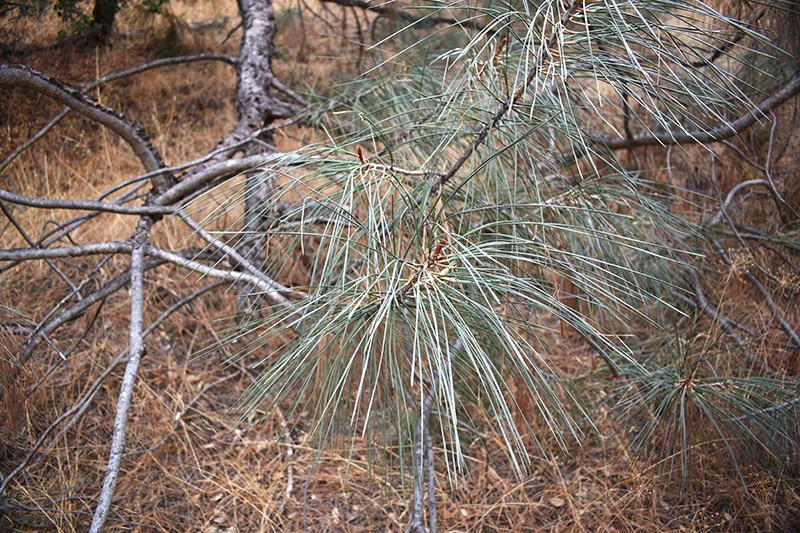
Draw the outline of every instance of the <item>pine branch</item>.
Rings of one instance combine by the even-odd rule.
[[[800,75],[776,93],[734,121],[722,124],[707,130],[700,130],[688,131],[684,130],[642,134],[636,135],[630,138],[620,137],[611,137],[600,135],[590,135],[589,137],[600,145],[612,150],[618,150],[636,147],[658,145],[704,144],[723,141],[745,131],[758,121],[768,120],[770,112],[800,93]]]

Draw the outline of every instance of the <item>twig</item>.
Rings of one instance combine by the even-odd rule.
[[[739,417],[729,419],[728,422],[737,422],[763,414],[767,414],[796,405],[800,402],[800,397],[790,400],[785,402],[781,404],[766,408],[753,412],[747,414]]]
[[[48,368],[34,385],[29,388],[27,392],[27,396],[30,397],[47,379],[83,342],[89,334],[100,315],[106,300],[102,300],[98,306],[89,322],[80,335],[62,357]],[[47,341],[46,336],[44,341]]]
[[[46,134],[68,114],[70,108],[65,108],[35,134],[15,149],[0,165],[0,173],[17,158],[21,153],[32,145]]]
[[[99,390],[102,384],[115,368],[119,364],[128,360],[124,355],[127,351],[127,349],[122,354],[118,355],[88,389],[84,396],[80,399],[68,410],[54,420],[40,436],[28,452],[25,457],[6,477],[0,485],[0,494],[3,494],[9,482],[28,465],[31,459],[38,451],[50,433],[68,417],[74,416],[68,425],[53,438],[48,448],[52,447],[55,442],[61,434],[81,416]]]
[[[114,293],[125,285],[130,280],[130,272],[129,269],[107,283],[102,287],[84,298],[56,316],[47,320],[39,325],[36,335],[32,337],[22,354],[20,358],[22,362],[27,362],[43,335],[48,335],[65,323],[75,319],[80,316],[92,305]],[[156,267],[166,262],[164,259],[152,259],[144,261],[144,270],[148,270]]]
[[[780,326],[791,340],[796,348],[800,348],[800,337],[794,330],[790,324],[786,321],[776,303],[767,290],[757,277],[749,270],[745,270],[744,274],[761,295],[769,307]],[[719,243],[716,239],[711,239],[712,243],[720,256],[728,266],[732,266],[732,262]]]
[[[240,19],[239,23],[234,26],[226,35],[219,44],[221,45],[225,43],[233,34],[234,32],[242,27],[243,22]]]
[[[191,55],[170,57],[159,59],[130,68],[103,76],[83,86],[83,91],[89,90],[101,84],[117,80],[121,78],[141,73],[154,68],[203,61],[220,61],[235,66],[240,62],[239,58],[223,54],[215,53],[203,53]]]
[[[144,304],[144,250],[149,238],[150,227],[153,221],[143,217],[140,221],[133,239],[136,243],[131,256],[131,284],[130,293],[131,307],[129,356],[119,395],[107,471],[93,520],[89,532],[94,533],[102,532],[109,511],[116,485],[125,441],[128,417],[136,377],[141,359],[145,349],[142,336]]]
[[[36,245],[31,238],[30,238],[16,219],[10,209],[6,207],[4,202],[0,201],[0,209],[23,238],[31,247],[36,247]],[[50,260],[45,260],[45,262],[69,287],[76,296],[79,301],[82,297],[82,296],[72,281]]]
[[[735,46],[746,35],[745,31],[740,29],[737,35],[724,43],[714,51],[708,59],[703,59],[690,63],[691,66],[697,68],[707,66],[712,63],[723,54]],[[767,7],[766,5],[761,5],[746,24],[748,26],[752,26],[766,13]]]
[[[482,440],[486,441],[488,437],[471,425],[457,418],[453,418],[453,416],[445,412],[433,409],[430,413],[437,416],[447,418],[455,422],[456,425],[480,438]]]
[[[722,218],[724,210],[730,205],[733,199],[739,191],[747,187],[751,187],[759,185],[770,187],[770,183],[766,180],[762,179],[753,179],[742,182],[738,184],[730,190],[725,200],[721,204],[720,210],[715,215],[706,225],[708,226],[712,226],[719,222],[720,218]]]
[[[85,93],[101,84],[146,71],[153,68],[184,63],[209,60],[217,60],[229,63],[234,65],[238,64],[239,59],[227,55],[210,53],[196,55],[164,58],[118,72],[106,75],[82,86],[80,92]],[[55,117],[30,138],[14,150],[0,165],[0,173],[18,156],[47,133],[69,113],[71,107],[66,107]],[[161,174],[158,170],[154,175]]]
[[[12,322],[0,322],[0,330],[4,330],[3,335],[7,332],[14,334],[25,334],[29,336],[36,334],[34,330],[28,326]],[[62,361],[66,358],[64,354],[51,342],[47,336],[42,336],[45,341],[54,351],[58,355]]]

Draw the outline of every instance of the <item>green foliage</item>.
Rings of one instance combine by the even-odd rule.
[[[96,20],[92,13],[88,11],[85,0],[58,0],[53,4],[53,9],[59,17],[70,25],[74,34],[80,37],[92,40],[97,40],[111,29],[106,29],[101,21]],[[114,13],[121,7],[124,7],[124,0],[120,6],[115,0],[111,2]],[[62,30],[59,34],[59,38],[64,38],[67,34]],[[108,0],[100,0],[98,1],[108,3]]]
[[[629,430],[635,433],[633,443],[638,449],[658,458],[662,473],[677,474],[682,483],[692,482],[692,468],[697,466],[695,457],[732,465],[743,482],[747,465],[790,467],[796,460],[800,446],[797,408],[800,403],[800,388],[794,383],[724,368],[737,356],[717,342],[701,341],[691,329],[688,334],[652,339],[657,347],[643,360],[642,365],[625,369],[625,380],[618,385],[617,405]]]
[[[702,132],[749,107],[759,91],[735,76],[751,65],[737,53],[715,62],[707,59],[740,32],[766,48],[767,39],[696,0],[623,0],[568,3],[547,0],[535,2],[434,3],[418,10],[421,15],[442,14],[481,24],[477,31],[459,25],[422,33],[412,25],[373,47],[387,59],[320,105],[336,108],[335,122],[319,123],[328,140],[308,148],[305,163],[289,171],[279,164],[264,169],[260,177],[274,192],[259,208],[270,247],[265,272],[277,278],[300,263],[307,276],[306,298],[266,310],[258,339],[236,355],[260,357],[262,374],[240,403],[244,413],[290,401],[294,418],[305,416],[321,446],[341,435],[391,435],[402,456],[426,394],[434,390],[442,442],[458,467],[462,452],[456,421],[482,409],[496,425],[520,474],[531,459],[526,442],[538,442],[546,431],[562,444],[581,433],[587,411],[564,386],[553,338],[564,323],[580,333],[625,380],[618,396],[623,412],[643,423],[642,442],[664,437],[681,461],[688,455],[690,406],[697,424],[711,423],[728,449],[745,445],[766,448],[776,458],[796,445],[787,425],[776,434],[761,415],[788,396],[783,382],[755,377],[699,376],[705,362],[684,357],[649,356],[641,348],[646,332],[667,329],[680,314],[667,295],[681,290],[695,228],[681,217],[672,189],[652,181],[643,169],[627,167],[597,139],[604,135],[625,136],[622,114],[631,109],[628,127],[641,131]],[[223,211],[243,204],[244,192],[230,192]],[[236,225],[226,235],[237,243],[253,238]],[[522,407],[523,400],[536,409],[538,424]],[[749,440],[735,440],[732,432],[749,434]],[[409,42],[399,53],[389,45]],[[250,332],[238,330],[231,340]]]

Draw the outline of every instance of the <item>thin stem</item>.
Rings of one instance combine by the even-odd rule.
[[[284,294],[300,299],[305,299],[306,295],[285,286],[263,275],[258,277],[250,274],[213,268],[192,260],[186,259],[175,253],[150,245],[145,248],[149,255],[178,265],[206,276],[237,282],[244,282],[252,284],[264,291],[262,295],[274,305],[286,305],[291,302]]]

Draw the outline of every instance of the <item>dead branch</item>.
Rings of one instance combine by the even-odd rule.
[[[602,135],[593,135],[588,137],[611,150],[618,150],[644,146],[660,145],[665,146],[679,144],[705,144],[725,140],[741,133],[758,121],[767,120],[771,111],[775,109],[793,97],[800,93],[800,77],[796,77],[779,91],[734,121],[721,124],[708,130],[702,130],[688,131],[684,130],[642,134],[636,135],[631,138],[621,137],[610,137]]]
[[[739,43],[748,33],[741,29],[736,36],[726,41],[714,51],[708,59],[702,59],[689,64],[693,67],[698,68],[707,66],[711,64],[729,50]],[[746,26],[754,26],[763,16],[767,10],[768,5],[761,5],[746,24]]]
[[[66,323],[83,315],[89,307],[114,293],[126,285],[130,279],[130,271],[127,270],[114,278],[103,286],[59,314],[40,323],[37,327],[35,335],[28,342],[20,358],[21,363],[27,362],[38,345],[43,335],[48,335]],[[152,258],[144,261],[143,269],[146,271],[164,264],[167,260]]]
[[[119,214],[156,216],[172,214],[176,209],[169,206],[130,206],[91,200],[77,200],[55,199],[35,198],[14,194],[0,189],[0,200],[4,200],[15,204],[38,208],[50,209],[81,210],[115,213]]]
[[[128,417],[136,377],[141,359],[145,350],[142,333],[143,327],[144,299],[144,248],[148,242],[152,220],[141,218],[133,239],[135,244],[131,257],[131,276],[130,303],[131,309],[129,354],[127,366],[120,389],[106,475],[89,533],[99,533],[103,530],[111,504],[119,473],[119,469],[124,449]]]
[[[18,248],[14,249],[0,250],[0,261],[20,261],[75,257],[104,254],[131,253],[133,248],[132,242],[124,241],[116,241],[68,247],[50,248]]]
[[[165,168],[163,160],[153,145],[141,124],[128,118],[116,111],[94,101],[79,91],[32,68],[22,65],[0,65],[0,85],[27,88],[46,95],[112,130],[127,142],[148,172],[156,171]],[[162,172],[152,179],[154,189],[158,192],[164,192],[174,180],[170,173]]]
[[[119,364],[126,363],[128,359],[129,348],[126,348],[111,361],[106,368],[87,389],[83,396],[74,403],[71,408],[58,417],[41,434],[24,458],[4,480],[0,486],[0,494],[2,494],[9,482],[30,463],[31,467],[36,464],[39,459],[31,463],[31,458],[38,452],[45,440],[53,431],[57,427],[68,418],[71,418],[67,422],[51,440],[45,451],[50,450],[64,433],[82,417],[105,381],[109,377]],[[172,305],[166,310],[143,331],[142,338],[146,338],[165,320],[180,309],[203,294],[224,284],[224,281],[216,281],[201,288]],[[39,383],[33,387],[38,387]]]
[[[72,416],[72,420],[52,440],[48,449],[54,445],[59,436],[65,432],[67,428],[80,418],[95,397],[102,384],[118,365],[128,360],[123,354],[127,354],[127,348],[123,353],[119,355],[109,364],[104,372],[93,382],[84,395],[67,410],[54,420],[42,433],[23,459],[5,478],[0,485],[0,494],[3,494],[5,489],[10,481],[16,477],[21,471],[27,467],[31,459],[38,451],[51,432],[66,419]]]
[[[24,151],[45,135],[67,115],[69,111],[69,108],[65,108],[36,133],[23,143],[12,151],[0,165],[0,173],[6,168]]]
[[[772,297],[764,286],[750,270],[745,270],[744,274],[750,282],[758,291],[772,312],[774,317],[780,326],[791,340],[795,348],[800,348],[800,337],[798,334],[786,320]],[[733,266],[731,259],[717,240],[712,238],[711,241],[720,257],[729,267]]]
[[[35,248],[36,246],[32,239],[28,235],[13,215],[10,209],[7,208],[4,202],[0,201],[0,209],[23,238],[28,243],[30,247]],[[46,258],[45,263],[67,284],[69,288],[76,292],[78,299],[82,298],[81,297],[80,293],[75,291],[76,288],[71,279],[59,268],[50,260]]]
[[[114,73],[106,75],[82,86],[79,92],[84,93],[102,84],[147,71],[154,68],[165,66],[212,60],[222,61],[234,65],[239,63],[239,59],[223,54],[206,53],[200,54],[167,58],[163,58]],[[67,115],[71,108],[66,107],[38,132],[14,150],[0,165],[0,173],[23,152],[47,133]],[[160,169],[148,173],[148,178],[156,177],[164,172],[175,172],[174,168]]]
[[[145,249],[147,254],[155,258],[178,265],[191,271],[195,271],[203,275],[235,282],[244,282],[254,285],[263,291],[262,295],[273,305],[289,305],[290,301],[287,295],[297,299],[305,299],[306,295],[285,286],[276,281],[269,278],[263,274],[258,277],[245,273],[209,267],[199,262],[187,259],[177,254],[149,244]]]

